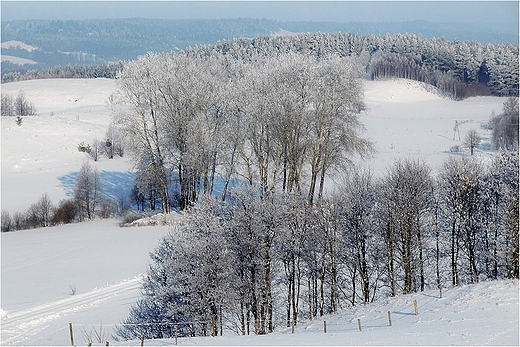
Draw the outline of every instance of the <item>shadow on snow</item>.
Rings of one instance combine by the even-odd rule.
[[[99,172],[104,194],[108,197],[116,199],[122,196],[128,195],[131,191],[134,185],[135,177],[135,172],[130,172],[103,171]],[[78,178],[79,172],[72,172],[66,175],[57,177],[61,184],[59,185],[65,190],[67,197],[73,197],[76,184]]]

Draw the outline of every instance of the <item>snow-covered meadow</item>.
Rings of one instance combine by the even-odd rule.
[[[141,276],[146,272],[148,253],[168,231],[168,226],[129,228],[121,228],[114,219],[40,229],[3,233],[1,237],[1,271],[2,345],[70,345],[68,324],[73,322],[76,345],[86,344],[85,335],[97,329],[107,333],[127,315],[129,307],[138,297]],[[179,339],[178,343],[184,345],[371,345],[460,345],[518,345],[518,281],[501,281],[457,288],[445,288],[442,299],[438,299],[438,291],[431,291],[389,299],[371,305],[347,309],[334,316],[327,317],[327,334],[323,332],[323,321],[303,322],[292,335],[290,329],[281,329],[267,336],[236,337],[229,333],[222,337],[212,338]],[[54,204],[71,195],[76,175],[84,161],[91,159],[77,150],[77,145],[103,139],[110,118],[107,100],[116,87],[115,81],[105,79],[77,80],[38,80],[2,84],[2,93],[16,94],[23,89],[29,102],[33,103],[40,115],[25,118],[19,127],[12,118],[1,118],[1,208],[11,213],[24,211],[46,191]],[[468,129],[476,129],[484,141],[490,137],[490,131],[483,128],[493,113],[500,114],[505,99],[496,97],[477,97],[457,102],[443,98],[422,84],[407,80],[365,81],[365,99],[367,110],[360,119],[366,126],[365,136],[374,141],[378,152],[363,164],[382,174],[396,157],[423,158],[435,173],[446,156],[462,154],[450,153],[450,147],[463,144],[454,130],[455,121],[464,122],[459,126],[462,141]],[[117,195],[132,187],[132,165],[124,158],[110,160],[104,157],[95,164],[111,194]],[[477,154],[485,161],[492,153],[480,150]],[[419,302],[419,316],[413,313],[413,299]],[[145,345],[173,343],[171,341],[145,341]],[[387,311],[392,312],[393,326],[388,326]],[[361,320],[363,331],[359,332],[357,318]]]

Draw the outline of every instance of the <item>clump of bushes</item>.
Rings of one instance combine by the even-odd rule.
[[[72,199],[67,200],[63,202],[57,207],[53,205],[47,193],[45,192],[37,202],[31,205],[27,211],[23,212],[17,212],[12,215],[7,211],[2,210],[1,217],[1,232],[8,232],[12,231],[45,227],[56,225],[67,224],[77,221],[78,209],[76,202]]]

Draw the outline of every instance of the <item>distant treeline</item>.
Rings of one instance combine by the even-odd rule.
[[[123,60],[117,62],[113,62],[96,65],[68,65],[64,67],[60,66],[57,66],[51,69],[39,70],[28,70],[24,72],[16,71],[5,73],[2,77],[2,83],[12,82],[25,80],[59,78],[108,78],[113,79],[123,70],[124,64]]]
[[[443,38],[429,40],[419,35],[411,34],[400,34],[380,36],[345,33],[333,34],[316,33],[290,36],[264,37],[219,42],[215,45],[199,47],[192,51],[197,54],[209,54],[214,51],[232,55],[238,59],[252,60],[255,55],[269,56],[291,51],[318,56],[336,55],[343,56],[356,56],[365,67],[366,76],[372,79],[396,77],[413,79],[431,84],[457,99],[475,95],[518,96],[519,80],[518,58],[519,54],[518,45],[508,44],[497,45],[493,44],[482,45],[478,42],[449,41]]]
[[[334,34],[318,33],[298,34],[300,35],[267,36],[221,41],[214,45],[205,45],[187,49],[186,52],[195,56],[211,56],[217,54],[232,55],[236,60],[251,61],[258,56],[271,56],[292,51],[319,57],[333,55],[356,57],[365,69],[366,77],[372,79],[397,77],[418,80],[435,86],[448,95],[456,99],[477,95],[518,96],[519,84],[519,69],[518,64],[519,52],[518,45],[510,44],[490,44],[484,45],[478,42],[449,41],[443,38],[427,39],[419,35],[411,34],[400,34],[380,36],[345,33]],[[121,71],[124,63],[105,63],[98,66],[69,66],[40,71],[31,70],[24,73],[5,73],[2,82],[41,78],[85,78],[100,77],[113,78]]]
[[[425,38],[444,37],[449,40],[474,41],[485,43],[518,43],[518,32],[502,23],[493,26],[488,24],[473,25],[465,23],[437,23],[421,21],[375,23],[365,22],[312,22],[298,21],[288,22],[265,19],[239,18],[233,19],[213,19],[167,20],[139,18],[122,19],[49,20],[22,20],[2,21],[2,42],[13,40],[20,41],[39,48],[47,53],[83,54],[82,59],[94,59],[98,62],[121,60],[135,60],[137,56],[152,52],[168,52],[206,44],[212,44],[220,40],[231,40],[235,38],[264,36],[282,31],[294,33],[313,33],[318,32],[327,33],[350,32],[362,35],[373,35],[404,33],[421,33]],[[41,62],[48,59],[37,51],[33,51],[22,57]],[[60,65],[68,65],[60,61]]]

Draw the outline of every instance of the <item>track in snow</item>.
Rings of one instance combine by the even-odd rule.
[[[137,277],[132,279],[121,282],[101,288],[85,293],[74,295],[68,298],[52,302],[17,312],[8,312],[1,322],[1,345],[23,344],[27,344],[32,336],[36,335],[48,326],[48,322],[67,315],[95,305],[99,302],[122,293],[139,288],[141,284],[141,278]]]

